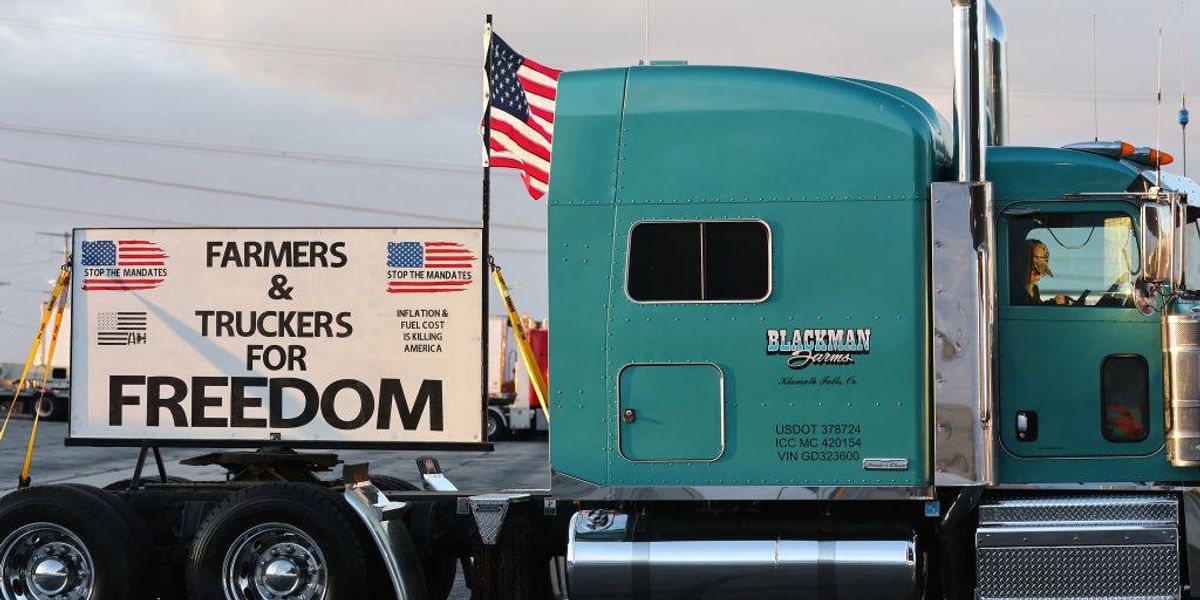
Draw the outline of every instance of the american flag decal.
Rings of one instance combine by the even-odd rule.
[[[388,242],[387,266],[393,269],[402,269],[406,271],[393,271],[386,290],[390,293],[435,293],[461,291],[471,284],[473,271],[477,258],[466,245],[454,242],[432,241],[422,242],[406,241],[402,242]]]
[[[97,314],[97,345],[104,346],[120,346],[145,344],[147,340],[147,313],[143,311],[120,311],[116,312],[102,312]]]
[[[86,268],[82,286],[83,291],[130,291],[155,289],[165,280],[165,260],[168,256],[161,247],[147,240],[122,240],[112,241],[82,241],[82,252],[81,265]]]

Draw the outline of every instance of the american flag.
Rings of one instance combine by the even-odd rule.
[[[473,282],[470,278],[429,279],[429,270],[469,270],[474,268],[475,257],[469,248],[459,243],[435,241],[419,242],[405,241],[407,242],[389,242],[387,266],[396,269],[419,269],[423,277],[399,280],[389,280],[388,285],[388,293],[428,293],[460,291]]]
[[[146,340],[147,324],[147,313],[143,311],[119,311],[115,312],[100,312],[97,316],[97,344],[102,346],[111,345],[121,345],[144,344]]]
[[[557,82],[561,71],[544,66],[520,55],[493,32],[491,36],[488,65],[490,139],[486,141],[490,150],[488,166],[517,168],[522,171],[521,176],[531,196],[539,200],[548,190]]]
[[[142,240],[125,240],[109,241],[82,241],[82,255],[81,264],[85,267],[109,267],[117,269],[126,268],[164,267],[167,256],[163,249],[150,241]],[[160,278],[132,276],[119,276],[96,276],[84,278],[82,289],[86,291],[118,291],[155,289],[165,280]]]

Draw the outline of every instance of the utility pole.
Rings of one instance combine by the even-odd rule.
[[[70,241],[72,235],[70,231],[58,233],[52,232],[47,232],[37,231],[36,235],[61,238],[62,242],[62,258],[63,264],[66,264],[70,255]]]

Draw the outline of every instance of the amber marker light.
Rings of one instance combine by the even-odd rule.
[[[1149,160],[1151,164],[1162,165],[1167,165],[1174,162],[1174,157],[1165,152],[1154,149],[1150,149],[1149,156]]]

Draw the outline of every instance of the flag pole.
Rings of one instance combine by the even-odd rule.
[[[485,75],[484,98],[483,133],[484,157],[482,171],[482,185],[481,208],[483,260],[481,260],[481,278],[482,310],[481,321],[481,397],[482,407],[481,432],[486,436],[488,415],[489,395],[488,357],[489,353],[489,299],[490,289],[487,283],[493,262],[490,252],[490,119],[491,106],[490,97],[492,23],[492,14],[488,13],[485,19],[485,46],[484,67]]]

